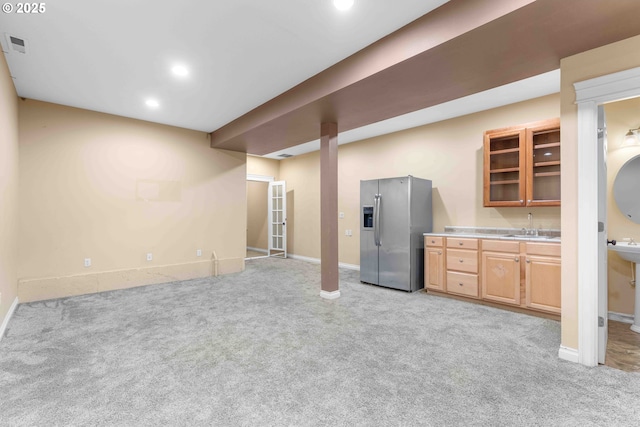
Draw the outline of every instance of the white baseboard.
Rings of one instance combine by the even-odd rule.
[[[18,297],[16,297],[3,321],[1,326],[0,327],[0,342],[4,336],[7,327],[10,320],[13,315],[15,310],[17,307],[19,303]]]
[[[616,321],[631,324],[635,323],[634,322],[634,316],[632,315],[622,313],[610,312],[612,311],[608,312],[608,319]]]
[[[558,355],[560,359],[575,363],[579,363],[579,355],[578,350],[571,348],[566,347],[561,345],[559,351]]]
[[[265,249],[258,248],[252,247],[248,247],[245,249],[253,251],[267,254],[269,252]]]
[[[329,299],[330,300],[339,298],[340,296],[341,295],[339,290],[334,291],[330,292],[322,290],[320,293],[320,296],[325,299]]]
[[[320,264],[320,259],[316,258],[313,258],[299,255],[288,253],[286,257],[316,264]]]
[[[287,257],[316,264],[321,264],[321,259],[292,254],[287,254]],[[341,268],[359,271],[361,266],[352,264],[345,263],[340,263],[337,265]]]

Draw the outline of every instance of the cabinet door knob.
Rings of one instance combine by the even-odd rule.
[[[520,204],[524,204],[524,200],[521,199],[520,202]]]
[[[517,262],[519,262],[519,257],[514,257],[514,261]]]
[[[432,245],[434,242],[435,244],[435,240],[431,240]]]
[[[441,255],[442,253],[442,251],[438,251],[438,255]]]
[[[526,259],[526,263],[530,263],[531,261],[528,259]]]
[[[533,201],[529,199],[530,200],[527,200],[528,205],[529,204]]]
[[[463,286],[463,283],[459,283],[459,286]]]
[[[459,242],[459,245],[462,246],[463,244],[463,242]]]
[[[459,259],[459,262],[462,263],[463,263],[463,259]]]

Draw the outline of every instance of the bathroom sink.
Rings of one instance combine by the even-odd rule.
[[[628,261],[636,263],[640,263],[640,245],[630,245],[629,242],[619,242],[615,245],[609,245],[608,248],[609,250],[613,250],[617,252],[619,256]]]
[[[625,260],[635,263],[635,268],[636,278],[640,273],[640,246],[636,244],[630,244],[630,242],[619,242],[615,245],[608,245],[608,249],[617,252],[619,256]],[[640,291],[636,286],[635,295],[634,322],[630,329],[636,333],[640,333]]]

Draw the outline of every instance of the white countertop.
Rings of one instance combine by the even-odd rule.
[[[540,235],[529,235],[523,233],[524,229],[501,228],[487,227],[445,226],[445,232],[439,233],[422,233],[427,236],[471,238],[503,240],[524,241],[528,241],[557,243],[561,243],[560,230],[548,229],[539,229]]]

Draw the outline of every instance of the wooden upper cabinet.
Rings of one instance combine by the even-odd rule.
[[[560,204],[560,125],[559,118],[517,126],[484,132],[484,172],[483,201],[485,207],[518,206],[551,206]]]
[[[526,128],[527,154],[527,162],[528,160],[526,187],[527,206],[547,206],[560,205],[560,168],[561,164],[560,151],[560,127],[559,118],[542,122],[535,126],[531,126]]]

